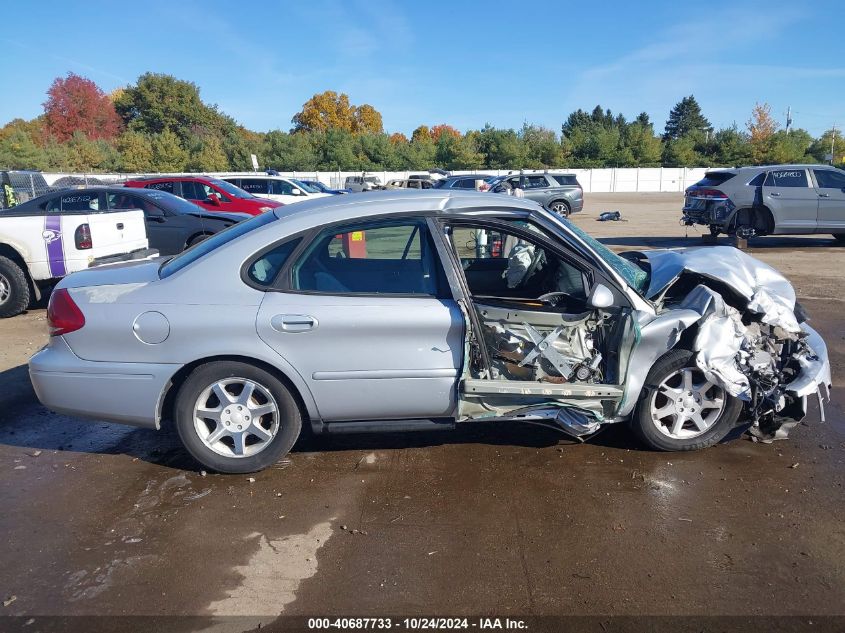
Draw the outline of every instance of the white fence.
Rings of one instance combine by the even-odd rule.
[[[659,192],[681,192],[702,178],[706,168],[664,168],[641,168],[551,169],[546,171],[553,173],[574,173],[586,193]],[[343,188],[346,176],[360,176],[362,172],[342,171],[330,172],[293,171],[278,173],[283,176],[318,180],[332,187]],[[47,184],[52,185],[61,178],[72,176],[82,184],[97,184],[97,182],[113,182],[135,177],[142,174],[84,174],[44,173]],[[411,174],[422,172],[418,171],[378,171],[366,172],[367,175],[377,176],[383,184],[390,180],[407,178]],[[518,170],[480,170],[476,171],[456,171],[452,174],[474,173],[494,175],[505,175],[518,172]],[[218,176],[235,174],[247,175],[253,172],[209,173]],[[535,173],[529,169],[523,173]]]

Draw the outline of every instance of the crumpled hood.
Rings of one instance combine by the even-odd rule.
[[[685,271],[725,283],[748,301],[748,310],[761,315],[761,322],[782,327],[788,332],[797,333],[800,328],[794,313],[796,298],[792,284],[777,270],[737,249],[729,246],[713,246],[641,251],[636,254],[647,260],[652,269],[646,296],[650,298],[656,297],[676,280]]]

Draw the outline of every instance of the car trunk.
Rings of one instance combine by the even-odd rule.
[[[130,210],[126,211],[114,211],[106,213],[92,213],[87,217],[91,235],[92,246],[98,254],[115,254],[128,252],[145,247],[146,231],[143,212],[139,210]]]

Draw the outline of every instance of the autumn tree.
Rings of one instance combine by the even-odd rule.
[[[69,141],[78,130],[89,139],[114,139],[120,132],[121,123],[113,104],[107,95],[91,80],[69,72],[65,78],[56,78],[47,92],[47,101],[43,104],[45,116],[45,131],[61,142]]]
[[[433,141],[437,143],[443,134],[447,134],[455,138],[460,138],[461,134],[458,130],[451,126],[446,124],[434,125],[430,130],[430,135]]]
[[[754,164],[761,164],[769,162],[773,147],[773,138],[779,127],[771,115],[771,107],[766,103],[761,104],[756,103],[751,117],[747,122],[747,126],[751,148],[751,159]]]
[[[411,141],[413,143],[417,143],[425,141],[432,141],[432,136],[429,128],[425,125],[420,125],[413,131]]]
[[[352,117],[352,132],[359,134],[381,134],[383,131],[382,115],[372,106],[368,104],[364,104],[353,108]]]
[[[409,142],[407,137],[402,133],[396,132],[389,135],[389,142],[395,145],[399,145],[406,144]]]

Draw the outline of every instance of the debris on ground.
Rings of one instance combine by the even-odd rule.
[[[249,477],[248,480],[249,483],[255,483],[256,479],[253,477]]]
[[[605,212],[602,212],[596,220],[601,222],[608,221],[628,221],[622,219],[620,211],[609,211]]]
[[[3,601],[3,607],[7,607],[17,600],[17,596],[15,595],[11,595],[10,597]]]
[[[801,465],[797,462],[792,464],[791,464],[789,468],[794,469],[799,467],[797,466]]]

